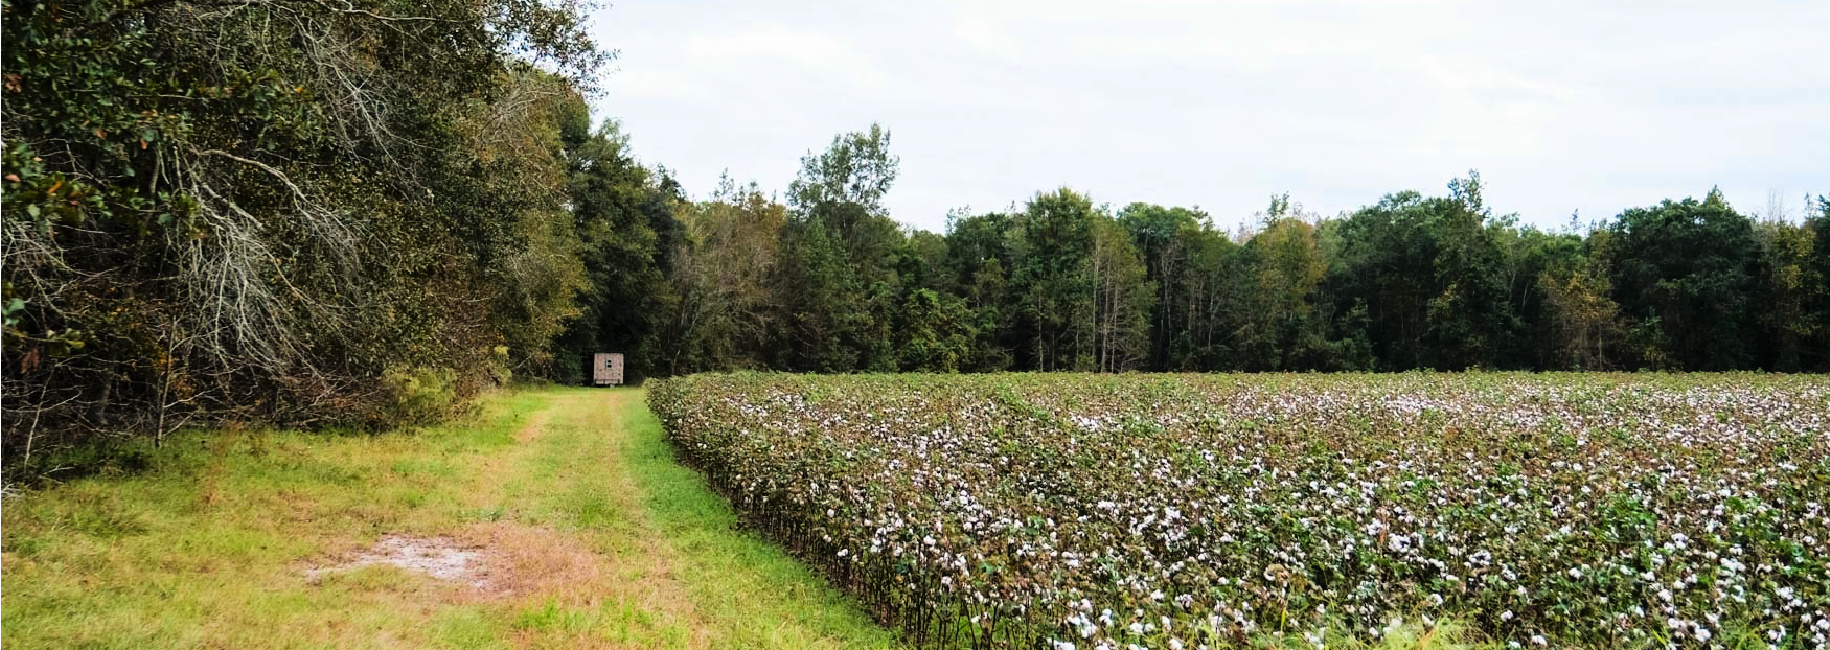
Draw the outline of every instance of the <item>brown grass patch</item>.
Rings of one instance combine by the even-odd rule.
[[[473,526],[459,534],[459,538],[484,550],[487,558],[484,575],[487,588],[471,591],[469,598],[486,600],[530,596],[556,599],[563,602],[587,602],[604,576],[611,559],[591,551],[586,543],[573,535],[544,528],[509,522],[492,522]]]
[[[366,549],[347,552],[313,563],[302,572],[313,585],[328,577],[372,566],[389,566],[461,588],[452,593],[457,602],[476,602],[532,596],[574,603],[595,602],[596,596],[606,593],[603,584],[611,559],[591,551],[586,543],[573,535],[544,528],[508,522],[494,522],[475,525],[450,535],[424,536],[388,534]]]

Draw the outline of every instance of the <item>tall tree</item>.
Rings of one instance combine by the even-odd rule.
[[[972,312],[961,298],[926,288],[919,288],[909,293],[900,311],[896,342],[902,370],[916,372],[958,372],[972,361],[974,342],[978,335]]]
[[[588,114],[582,110],[572,125],[568,194],[583,261],[590,281],[588,291],[580,301],[581,314],[560,338],[561,357],[557,359],[556,378],[574,382],[586,375],[581,361],[596,352],[613,351],[625,353],[627,379],[635,381],[653,372],[667,370],[669,362],[656,339],[666,317],[680,299],[675,286],[668,281],[670,252],[679,247],[684,228],[675,217],[676,206],[684,201],[678,186],[663,170],[654,173],[640,164],[629,154],[629,144],[614,122],[606,122],[595,132],[588,132]]]
[[[1627,209],[1611,227],[1610,262],[1616,299],[1628,324],[1638,366],[1697,370],[1728,370],[1753,366],[1751,296],[1758,265],[1758,253],[1752,221],[1732,209],[1715,189],[1702,200],[1666,201],[1655,207]]]
[[[1495,367],[1507,340],[1520,335],[1521,325],[1513,309],[1512,288],[1507,280],[1505,252],[1497,244],[1489,223],[1493,218],[1482,197],[1483,186],[1479,173],[1472,170],[1467,178],[1450,181],[1448,200],[1434,202],[1433,235],[1437,242],[1433,288],[1437,293],[1427,304],[1426,340],[1430,348],[1430,366],[1455,371],[1473,366]]]
[[[1770,210],[1768,215],[1755,225],[1754,237],[1759,250],[1758,298],[1763,305],[1756,317],[1762,332],[1759,356],[1765,366],[1775,370],[1795,372],[1804,367],[1804,346],[1823,324],[1809,308],[1814,293],[1823,293],[1825,280],[1811,263],[1816,246],[1816,232],[1806,223],[1794,224],[1781,212]]]
[[[1223,233],[1207,227],[1186,236],[1187,260],[1179,280],[1181,313],[1175,316],[1180,325],[1170,327],[1169,359],[1166,370],[1187,371],[1232,370],[1239,368],[1232,331],[1232,319],[1243,300],[1241,283],[1234,279],[1244,271],[1246,261],[1244,249]]]
[[[1148,279],[1157,289],[1150,321],[1150,349],[1148,367],[1153,370],[1165,370],[1171,365],[1172,348],[1177,340],[1187,341],[1185,315],[1189,300],[1186,269],[1196,240],[1204,230],[1211,229],[1210,217],[1197,209],[1169,208],[1143,203],[1132,203],[1119,213],[1118,218],[1132,238],[1145,264]]]
[[[1804,342],[1800,349],[1800,367],[1815,372],[1830,372],[1830,195],[1819,195],[1815,202],[1817,212],[1804,220],[1804,229],[1812,234],[1812,250],[1810,259],[1804,266],[1800,283],[1804,290],[1802,311],[1807,322]]]
[[[1288,196],[1275,196],[1264,216],[1264,228],[1245,245],[1246,272],[1240,276],[1245,309],[1238,315],[1234,337],[1240,360],[1248,370],[1284,370],[1305,368],[1315,365],[1315,355],[1325,347],[1325,336],[1314,302],[1326,270],[1315,227],[1290,211]]]
[[[1018,366],[1043,371],[1092,367],[1090,319],[1094,289],[1090,271],[1096,210],[1089,199],[1065,187],[1035,196],[1014,220],[1010,246],[1013,265],[1010,288],[1016,327],[1023,344],[1016,350]]]
[[[1338,234],[1342,243],[1339,263],[1333,266],[1330,282],[1332,292],[1349,303],[1367,306],[1367,331],[1380,369],[1424,368],[1430,360],[1424,339],[1428,324],[1428,301],[1439,293],[1435,288],[1437,243],[1430,230],[1434,205],[1417,191],[1407,191],[1385,196],[1378,204],[1358,210],[1340,224]]]
[[[1012,362],[1012,350],[1017,344],[1012,318],[1013,312],[1007,290],[1011,260],[1008,243],[1013,220],[1009,215],[998,213],[968,216],[963,213],[950,214],[947,224],[946,270],[952,276],[955,293],[965,299],[967,308],[971,311],[976,333],[972,350],[963,367],[970,370],[989,371],[1010,369]]]
[[[1101,214],[1093,220],[1093,247],[1089,260],[1094,292],[1091,310],[1094,360],[1093,369],[1100,372],[1117,372],[1142,368],[1148,361],[1151,344],[1151,312],[1156,300],[1154,283],[1148,280],[1146,270],[1130,237],[1119,223]]]
[[[1544,292],[1551,335],[1546,342],[1556,350],[1557,367],[1579,370],[1607,370],[1616,367],[1617,352],[1610,352],[1618,346],[1622,333],[1619,305],[1613,300],[1609,268],[1611,231],[1601,230],[1591,234],[1583,254],[1554,265],[1542,272],[1539,280]]]
[[[893,318],[901,297],[893,256],[903,240],[902,228],[885,212],[881,200],[897,176],[897,159],[888,152],[890,133],[874,123],[868,131],[837,135],[824,153],[803,157],[801,171],[789,189],[790,222],[785,230],[784,253],[788,262],[777,267],[776,287],[785,313],[786,334],[783,349],[787,368],[846,373],[860,369],[893,370],[898,362],[893,343]]]
[[[708,201],[679,205],[677,211],[684,235],[672,254],[668,280],[678,298],[663,315],[657,366],[669,375],[701,371],[768,368],[777,359],[766,351],[779,344],[774,333],[780,326],[780,309],[769,281],[782,261],[781,242],[787,219],[786,207],[765,197],[754,183],[740,188],[726,176]]]

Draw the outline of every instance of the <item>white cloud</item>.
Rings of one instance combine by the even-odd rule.
[[[890,78],[870,63],[870,54],[855,47],[849,42],[809,28],[773,24],[757,27],[746,27],[722,33],[692,34],[685,39],[684,50],[690,62],[699,69],[741,69],[764,72],[766,76],[780,78],[807,76],[854,90],[880,89],[890,85]]]
[[[602,15],[599,40],[623,52],[599,113],[622,119],[642,156],[675,169],[689,190],[704,193],[722,170],[784,188],[804,152],[824,146],[833,134],[881,121],[893,130],[904,173],[887,201],[898,219],[936,229],[950,206],[997,209],[1063,183],[1115,204],[1137,200],[1206,207],[1224,224],[1248,218],[1271,193],[1287,191],[1324,213],[1355,208],[1401,188],[1438,192],[1449,178],[1479,167],[1490,184],[1489,201],[1538,224],[1560,224],[1577,208],[1590,218],[1722,186],[1744,210],[1763,207],[1768,189],[1830,191],[1830,86],[1829,3],[1796,0],[1479,3],[1442,0],[1179,1],[1101,2],[1084,1],[837,3],[815,6],[773,1],[624,2]]]

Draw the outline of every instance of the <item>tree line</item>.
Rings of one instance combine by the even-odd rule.
[[[1830,371],[1830,238],[1830,197],[1815,197],[1803,218],[1755,218],[1732,208],[1718,192],[1624,211],[1611,220],[1543,231],[1487,205],[1479,172],[1451,181],[1441,197],[1403,190],[1353,212],[1320,217],[1280,194],[1240,232],[1225,232],[1201,209],[1133,203],[1114,209],[1069,188],[1042,191],[1006,211],[950,214],[944,234],[901,227],[882,202],[897,175],[888,131],[876,127],[836,137],[825,151],[807,156],[781,202],[756,187],[723,182],[705,201],[679,202],[670,219],[650,219],[678,239],[652,254],[667,281],[613,312],[646,318],[639,334],[622,323],[578,321],[572,330],[593,332],[574,353],[602,347],[632,350],[639,371],[669,375],[709,370],[766,369],[802,372],[1169,371],[1638,370]]]
[[[874,125],[804,157],[798,177],[780,193],[727,179],[696,200],[662,167],[640,163],[614,121],[593,125],[588,105],[609,52],[589,41],[579,3],[517,0],[427,4],[407,1],[4,0],[4,210],[4,449],[15,460],[82,441],[164,433],[192,423],[236,421],[301,426],[390,426],[444,416],[478,391],[522,377],[580,381],[590,352],[624,351],[634,377],[744,368],[805,372],[1168,371],[1369,371],[1493,369],[1830,370],[1830,200],[1820,195],[1801,219],[1755,218],[1728,205],[1719,193],[1626,210],[1609,220],[1551,231],[1527,226],[1486,204],[1477,172],[1451,182],[1442,196],[1398,191],[1352,213],[1321,217],[1280,194],[1244,230],[1226,232],[1203,210],[1138,203],[1112,208],[1070,188],[1044,190],[1001,212],[955,211],[942,234],[903,227],[883,203],[898,175],[888,131]]]

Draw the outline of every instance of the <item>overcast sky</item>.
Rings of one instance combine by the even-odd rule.
[[[1140,2],[889,0],[865,2],[625,0],[598,10],[595,34],[620,55],[604,78],[597,114],[621,121],[642,161],[669,166],[695,198],[710,192],[722,170],[777,192],[787,186],[807,150],[824,148],[834,134],[879,122],[891,129],[902,172],[886,201],[897,220],[938,232],[949,209],[998,210],[1046,189],[1067,185],[1115,207],[1134,201],[1203,207],[1225,228],[1249,219],[1278,191],[1323,215],[1356,208],[1402,188],[1441,194],[1446,181],[1476,167],[1486,179],[1488,204],[1535,224],[1560,225],[1577,209],[1587,221],[1665,198],[1700,197],[1716,184],[1744,212],[1764,212],[1773,190],[1797,213],[1804,192],[1830,192],[1830,0],[1448,2],[1427,0],[1161,1]]]

